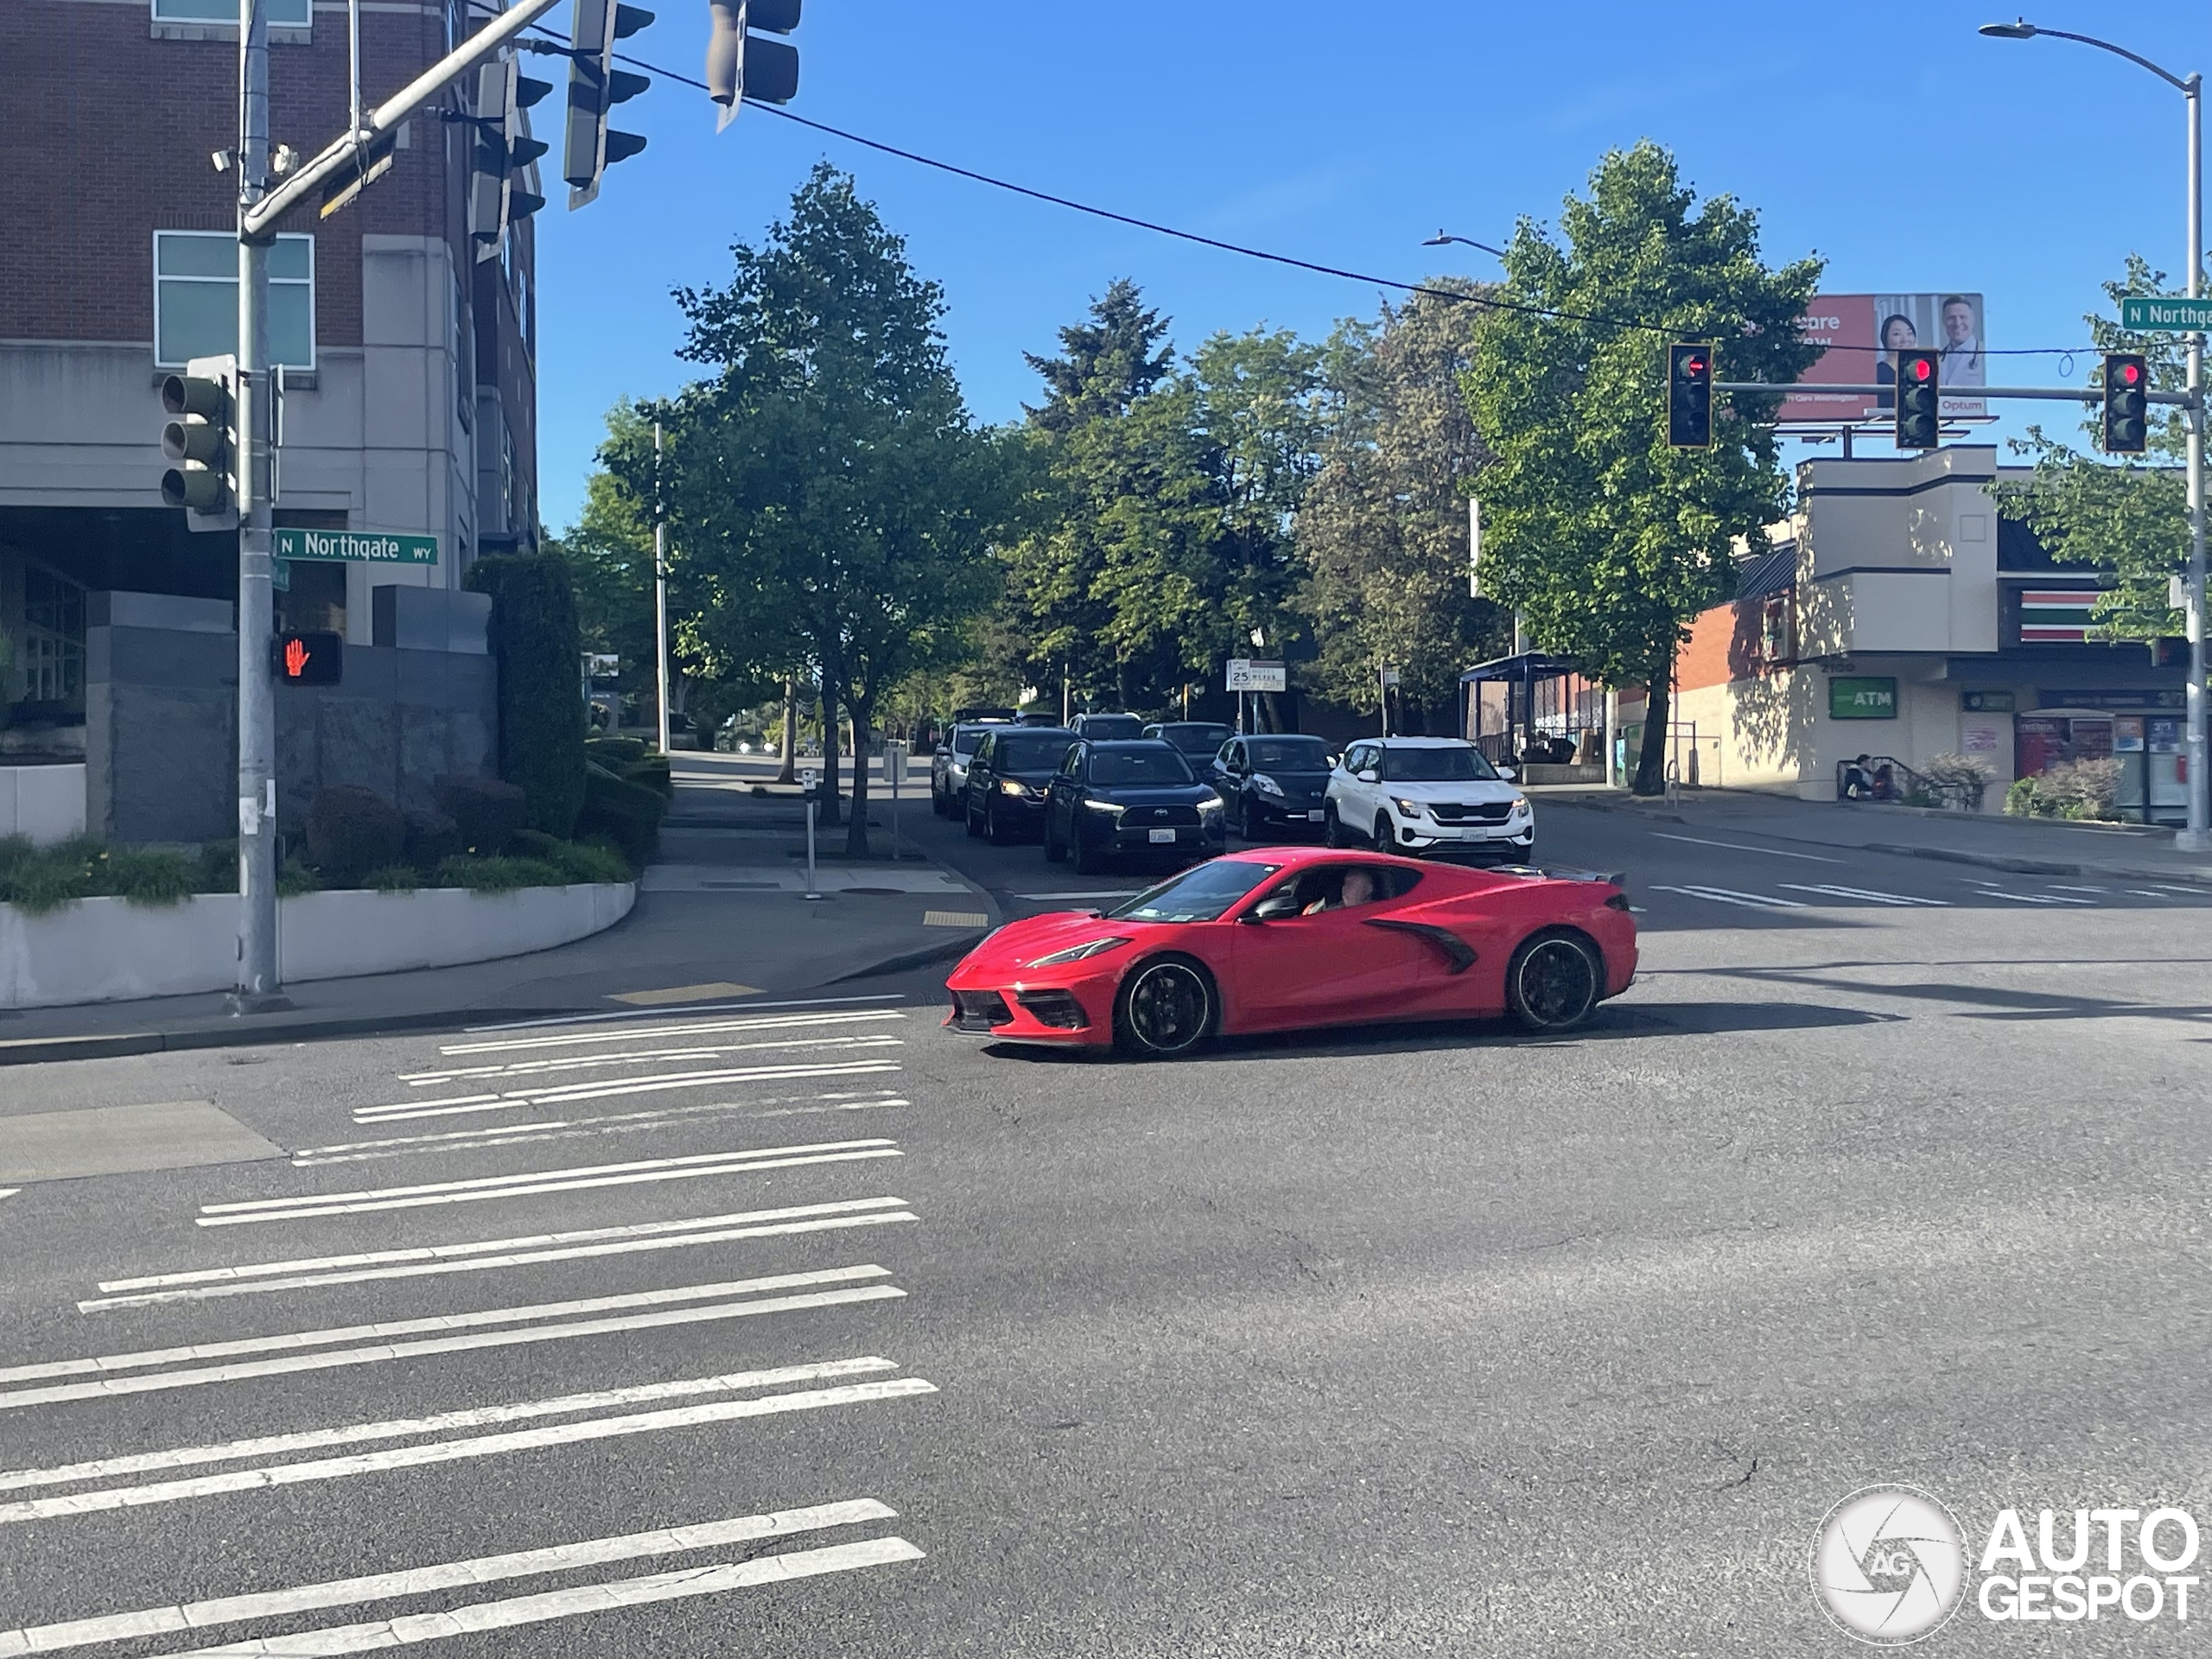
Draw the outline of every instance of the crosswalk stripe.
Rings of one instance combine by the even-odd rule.
[[[2053,892],[2102,894],[2109,891],[2102,887],[2062,884],[2050,884]]]
[[[495,1270],[557,1262],[644,1253],[759,1238],[785,1236],[918,1221],[912,1211],[897,1211],[822,1217],[652,1237],[633,1237],[604,1243],[515,1252],[512,1254],[247,1281],[196,1287],[145,1292],[82,1300],[76,1305],[80,1313],[232,1297],[245,1294]]]
[[[559,1416],[572,1416],[661,1401],[873,1375],[899,1369],[893,1361],[874,1356],[626,1387],[507,1404],[461,1409],[413,1419],[388,1420],[153,1452],[124,1454],[53,1467],[0,1472],[0,1491],[70,1484],[391,1440],[408,1439]]]
[[[861,1043],[895,1044],[902,1040],[888,1033],[868,1033],[854,1036],[820,1036],[779,1039],[772,1042],[754,1042],[556,1056],[437,1071],[399,1074],[398,1080],[417,1089],[461,1081],[485,1078],[532,1076],[607,1065],[648,1064],[678,1059],[708,1058],[731,1052],[811,1046],[847,1046]],[[878,1013],[866,1017],[877,1020],[904,1017]]]
[[[817,1104],[757,1111],[760,1100],[715,1102],[569,1118],[534,1119],[519,1123],[480,1124],[461,1128],[296,1149],[291,1157],[296,1167],[312,1163],[360,1161],[441,1150],[466,1151],[486,1146],[504,1146],[674,1124],[692,1119],[731,1115],[762,1119],[909,1105],[910,1102],[885,1091],[880,1096],[858,1097],[851,1094],[772,1096],[771,1100],[786,1102],[810,1100]]]
[[[795,1412],[935,1394],[937,1386],[918,1377],[892,1379],[549,1426],[542,1428],[453,1440],[287,1465],[268,1465],[220,1474],[0,1504],[0,1525],[129,1509],[246,1491],[262,1490],[491,1457],[508,1453]]]
[[[898,1512],[874,1499],[863,1499],[781,1510],[706,1523],[673,1527],[412,1569],[313,1584],[278,1592],[241,1595],[0,1632],[0,1659],[58,1652],[90,1645],[212,1629],[218,1626],[480,1586],[895,1518]]]
[[[492,1038],[474,1042],[440,1046],[441,1055],[465,1055],[575,1046],[593,1043],[643,1040],[668,1038],[688,1039],[704,1035],[788,1027],[825,1026],[868,1021],[886,1017],[905,1020],[907,1016],[894,1010],[868,1009],[796,1016],[776,1020],[735,1018],[696,1020],[627,1028],[604,1022],[589,1030],[565,1032],[556,1035],[524,1038]]]
[[[662,1074],[646,1077],[568,1084],[538,1090],[508,1091],[490,1098],[480,1096],[361,1109],[353,1113],[354,1122],[364,1124],[474,1112],[555,1105],[569,1102],[622,1096],[727,1084],[823,1077],[870,1075],[898,1071],[897,1065],[886,1061],[713,1069]],[[874,1037],[838,1040],[870,1048],[899,1045],[899,1039]]]
[[[646,1313],[332,1351],[288,1354],[280,1357],[133,1376],[106,1376],[97,1381],[0,1392],[0,1410],[159,1391],[442,1355],[696,1324],[905,1297],[903,1289],[880,1284],[697,1306],[666,1308]]]
[[[1853,899],[1896,906],[1949,907],[1948,901],[1897,894],[1837,885],[1812,885],[1785,882],[1779,885],[1792,891]]]
[[[2031,894],[2019,893],[1983,885],[1980,889],[1981,896],[2037,906],[2065,905],[2083,906],[2094,904],[2089,899],[2055,894]]]
[[[1807,861],[1840,864],[1845,861],[1834,858],[1752,845],[1710,840],[1700,837],[1652,831],[1653,837],[1676,842]]]
[[[1701,886],[1661,886],[1656,890],[1671,892],[1737,906],[1766,909],[1790,909],[1808,907],[1798,901]]]
[[[615,1609],[723,1594],[736,1590],[924,1558],[924,1552],[903,1538],[893,1537],[769,1554],[745,1561],[610,1581],[527,1597],[464,1605],[443,1612],[416,1615],[223,1647],[183,1650],[175,1659],[272,1659],[276,1656],[340,1656],[523,1626]]]

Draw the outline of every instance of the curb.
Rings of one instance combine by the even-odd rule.
[[[393,1032],[457,1027],[489,1013],[520,1020],[550,1017],[576,1012],[570,1008],[444,1010],[378,1016],[339,1016],[267,1026],[204,1027],[170,1031],[140,1031],[0,1041],[0,1067],[239,1046],[249,1046]]]
[[[965,956],[994,930],[988,928],[969,931],[933,945],[900,953],[871,964],[837,976],[823,982],[826,984],[839,984],[902,971]]]

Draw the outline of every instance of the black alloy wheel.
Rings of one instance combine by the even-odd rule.
[[[1603,993],[1603,968],[1596,951],[1582,936],[1562,930],[1537,934],[1521,944],[1507,967],[1506,989],[1509,1011],[1516,1020],[1532,1032],[1555,1033],[1571,1029],[1585,1021]]]
[[[1056,818],[1052,806],[1048,804],[1043,830],[1043,844],[1044,856],[1048,862],[1056,863],[1063,862],[1068,855],[1066,846],[1055,833]]]
[[[1071,814],[1071,851],[1074,871],[1078,874],[1086,875],[1099,874],[1103,868],[1103,858],[1091,845],[1084,834],[1083,816],[1079,807]]]
[[[991,845],[1007,845],[1014,837],[1003,828],[998,809],[998,804],[995,799],[985,809],[983,836]]]
[[[1327,847],[1333,849],[1341,849],[1348,844],[1335,804],[1328,801],[1325,805],[1324,841]]]
[[[1396,839],[1388,812],[1378,812],[1373,827],[1372,845],[1378,851],[1393,850]]]
[[[1261,842],[1266,838],[1264,815],[1255,801],[1247,795],[1242,802],[1240,832],[1243,838],[1250,842]]]
[[[1116,1001],[1115,1018],[1116,1044],[1126,1053],[1142,1058],[1171,1058],[1193,1051],[1211,1034],[1216,1016],[1215,992],[1211,979],[1197,961],[1172,955],[1142,963],[1126,978]]]
[[[983,833],[982,824],[971,799],[965,804],[963,809],[964,829],[969,837],[981,838]]]

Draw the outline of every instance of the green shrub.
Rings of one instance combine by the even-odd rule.
[[[672,800],[673,785],[670,762],[665,755],[653,755],[626,766],[610,768],[624,779],[652,789],[666,800]]]
[[[570,883],[626,882],[634,879],[633,871],[616,848],[604,844],[578,844],[526,830],[516,836],[515,851],[522,856],[542,861],[561,870],[564,880]]]
[[[2037,780],[2032,777],[2024,777],[2018,779],[2008,787],[2004,805],[2005,813],[2011,816],[2027,817],[2037,815]]]
[[[554,554],[480,557],[467,573],[466,586],[493,598],[489,637],[498,669],[499,752],[500,776],[523,789],[527,798],[529,827],[563,838],[573,833],[584,801],[586,715],[577,679],[581,639],[568,565]]]
[[[361,880],[359,886],[369,890],[389,893],[416,890],[424,885],[423,874],[411,863],[401,863],[385,866],[367,873]]]
[[[594,765],[588,768],[585,804],[578,822],[578,830],[588,835],[603,836],[613,841],[632,868],[640,869],[651,860],[658,846],[659,830],[667,803],[656,791],[619,777],[604,767]]]
[[[351,887],[370,870],[401,861],[405,851],[405,823],[398,810],[368,789],[353,785],[332,785],[319,791],[312,802],[307,817],[306,835],[308,860],[329,886]]]
[[[443,860],[435,873],[436,886],[485,893],[503,893],[527,887],[564,885],[561,871],[550,863],[537,859],[506,857],[483,857],[463,855]]]
[[[286,860],[277,874],[276,889],[279,899],[302,896],[323,890],[324,884],[313,871],[296,856]]]
[[[90,836],[81,836],[41,850],[25,838],[15,836],[0,841],[0,899],[35,913],[48,912],[78,899],[118,896],[136,904],[163,906],[179,903],[199,890],[200,859],[177,852],[111,848]]]
[[[431,869],[445,858],[464,851],[467,846],[459,825],[452,817],[442,811],[412,810],[405,813],[404,861],[419,872]]]
[[[650,752],[650,747],[641,739],[617,737],[599,737],[588,740],[585,746],[587,758],[616,771],[645,760]]]
[[[456,823],[462,850],[492,857],[504,854],[529,818],[525,792],[512,784],[492,779],[467,776],[452,776],[440,779],[435,788],[440,809]]]
[[[201,847],[196,859],[195,891],[206,893],[236,893],[238,890],[238,843],[235,838],[207,842]]]

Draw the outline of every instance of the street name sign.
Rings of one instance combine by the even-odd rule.
[[[438,563],[438,538],[432,535],[409,535],[378,532],[320,530],[279,526],[272,531],[272,556],[279,560],[338,561],[429,565]]]
[[[1283,662],[1248,659],[1229,659],[1225,690],[1230,692],[1281,692],[1287,690],[1287,671]]]
[[[2174,298],[2129,296],[2121,299],[2121,327],[2126,330],[2140,332],[2190,332],[2212,331],[2212,298]]]

